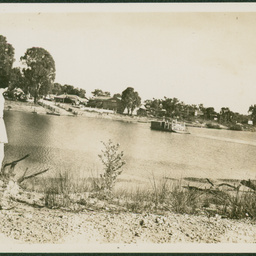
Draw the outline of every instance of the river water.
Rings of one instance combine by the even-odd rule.
[[[166,176],[171,178],[194,177],[248,179],[246,178],[256,179],[256,133],[198,128],[189,128],[191,134],[186,135],[156,131],[151,131],[149,123],[131,123],[98,118],[38,115],[32,113],[12,111],[6,111],[4,115],[9,142],[5,147],[5,161],[7,162],[19,159],[29,153],[30,157],[18,164],[16,168],[17,173],[22,172],[28,167],[28,172],[35,172],[50,167],[49,173],[53,174],[65,171],[76,173],[83,176],[89,176],[101,172],[102,166],[98,156],[103,148],[101,141],[107,142],[110,138],[114,143],[120,143],[120,149],[124,151],[124,157],[126,161],[122,175],[123,179],[130,181],[148,179],[153,176],[158,177]]]

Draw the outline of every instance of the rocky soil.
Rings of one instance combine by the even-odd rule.
[[[223,219],[219,216],[212,217],[202,216],[184,215],[167,212],[162,215],[150,214],[138,214],[127,212],[115,213],[105,209],[95,211],[86,209],[80,212],[71,212],[57,209],[37,208],[21,203],[15,203],[12,205],[12,209],[0,210],[0,217],[1,222],[0,231],[0,242],[12,240],[15,243],[35,244],[42,243],[54,244],[77,243],[123,243],[128,244],[151,243],[177,243],[181,242],[190,243],[256,243],[256,223],[250,219],[236,220]]]

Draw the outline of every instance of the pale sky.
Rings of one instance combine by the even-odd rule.
[[[19,59],[29,47],[42,47],[51,53],[55,61],[56,67],[56,82],[86,89],[88,95],[96,88],[113,93],[120,93],[129,86],[135,88],[143,100],[152,98],[175,97],[188,104],[198,104],[202,103],[207,107],[213,106],[217,112],[222,107],[229,107],[232,111],[246,114],[250,105],[256,103],[256,12],[249,13],[245,12],[232,13],[228,12],[187,12],[183,13],[173,12],[98,12],[90,13],[86,12],[74,13],[70,11],[65,13],[43,12],[0,13],[0,32],[15,49],[16,66],[19,66]]]

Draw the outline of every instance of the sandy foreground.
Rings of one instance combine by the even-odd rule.
[[[137,214],[130,212],[123,212],[115,213],[103,205],[101,210],[85,210],[78,212],[73,212],[57,209],[37,208],[21,203],[14,203],[12,209],[4,210],[0,211],[1,226],[0,227],[0,243],[27,244],[96,244],[106,244],[111,243],[130,244],[151,243],[155,244],[174,243],[256,243],[256,223],[250,219],[236,220],[225,219],[218,216],[213,217],[176,214],[170,212],[166,212],[161,215],[144,213],[142,214]]]

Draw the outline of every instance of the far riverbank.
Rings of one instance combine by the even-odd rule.
[[[145,117],[133,116],[123,115],[115,113],[102,112],[92,108],[88,110],[83,110],[76,108],[69,104],[60,103],[56,104],[54,102],[46,101],[41,101],[42,103],[41,105],[37,104],[35,104],[32,102],[26,102],[14,101],[6,100],[5,103],[5,110],[12,111],[18,111],[31,112],[37,114],[47,114],[49,111],[47,107],[52,107],[56,109],[58,113],[62,116],[81,116],[93,118],[102,118],[120,121],[132,122],[136,122],[149,123],[152,119]]]
[[[157,118],[141,116],[137,116],[133,115],[134,116],[122,115],[117,113],[113,113],[110,111],[100,109],[92,108],[88,108],[80,109],[73,106],[69,104],[61,103],[57,103],[44,100],[41,100],[41,104],[35,104],[32,102],[25,102],[5,100],[5,110],[14,111],[18,111],[31,112],[37,114],[42,114],[44,115],[52,111],[48,109],[53,109],[61,116],[74,116],[94,118],[99,118],[120,121],[135,123],[149,123],[152,121],[161,120]],[[188,127],[208,128],[206,126],[207,122],[185,122]],[[227,126],[219,125],[220,129],[227,129]]]

